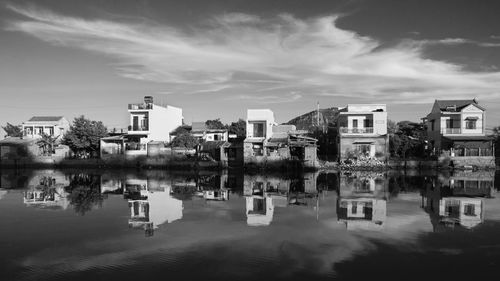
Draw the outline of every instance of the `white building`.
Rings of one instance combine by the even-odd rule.
[[[477,100],[474,99],[470,100],[436,100],[430,113],[424,119],[427,124],[427,132],[430,142],[437,155],[443,154],[455,158],[452,160],[464,160],[463,157],[482,157],[490,160],[494,162],[494,156],[493,139],[485,135],[486,113],[485,108],[478,104]]]
[[[22,123],[22,132],[25,137],[40,138],[44,134],[54,137],[58,137],[58,139],[62,139],[63,135],[70,129],[70,124],[64,117],[60,116],[34,116],[27,121]]]
[[[206,141],[228,141],[228,130],[226,129],[211,129],[207,128],[205,122],[193,122],[192,125],[191,134],[195,137],[201,140]]]
[[[143,103],[137,104],[129,104],[128,109],[130,116],[130,123],[127,135],[128,135],[128,139],[133,139],[139,144],[144,145],[152,141],[157,141],[168,142],[170,139],[170,133],[179,126],[181,126],[183,121],[182,109],[169,105],[161,106],[153,103],[153,98],[150,96],[146,96]]]
[[[378,158],[383,160],[387,156],[388,148],[387,121],[387,109],[385,104],[349,104],[344,109],[340,110],[340,115],[338,120],[340,137],[339,144],[339,148],[340,160],[355,158]]]

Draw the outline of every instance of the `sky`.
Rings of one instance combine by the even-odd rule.
[[[318,102],[321,108],[342,107],[350,103],[387,103],[389,118],[396,121],[407,120],[417,121],[429,113],[434,99],[477,99],[487,110],[487,127],[500,126],[500,44],[500,1],[426,0],[321,0],[309,1],[287,0],[209,0],[155,1],[135,0],[105,1],[101,0],[71,1],[38,0],[34,1],[0,1],[0,123],[19,124],[36,115],[64,115],[70,120],[79,115],[102,121],[109,127],[122,128],[128,126],[127,103],[140,103],[145,95],[154,95],[155,102],[181,107],[186,123],[218,118],[227,123],[245,117],[248,108],[268,108],[274,110],[277,122],[285,122],[297,116],[315,109]]]

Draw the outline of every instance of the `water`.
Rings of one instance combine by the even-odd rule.
[[[494,172],[458,172],[453,174],[419,173],[406,174],[390,173],[314,173],[299,175],[224,173],[172,173],[157,171],[61,171],[43,170],[23,171],[1,170],[0,175],[0,280],[253,280],[359,280],[363,279],[420,280],[424,278],[466,280],[490,276],[496,273],[500,262],[500,198]]]

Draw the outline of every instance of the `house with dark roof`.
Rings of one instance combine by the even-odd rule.
[[[70,124],[63,116],[35,116],[26,121],[22,123],[22,131],[24,136],[30,138],[40,138],[44,134],[54,137],[58,137],[59,141],[63,137],[65,133],[69,130]]]
[[[487,166],[494,165],[494,148],[492,138],[485,135],[485,108],[478,104],[477,100],[472,99],[470,100],[436,100],[430,113],[424,119],[427,125],[427,131],[428,139],[435,154],[439,156],[447,158],[455,164],[458,163],[468,165],[467,160],[470,165],[476,164],[476,160],[480,161],[481,166]]]

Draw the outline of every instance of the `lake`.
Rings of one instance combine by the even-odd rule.
[[[0,170],[0,280],[269,280],[351,280],[372,279],[409,280],[440,279],[469,280],[497,275],[500,261],[500,199],[498,173],[486,171],[426,172],[322,172],[298,174],[247,174],[235,171],[186,173],[163,171],[41,170]]]

